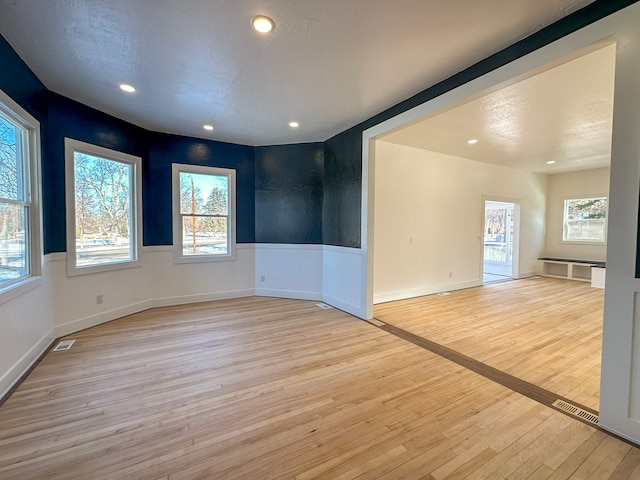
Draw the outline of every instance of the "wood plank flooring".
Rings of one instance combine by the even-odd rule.
[[[601,356],[603,306],[604,291],[581,282],[542,277],[490,284],[480,287],[451,292],[446,296],[434,295],[376,305],[374,310],[376,318],[425,338],[598,411]]]
[[[26,479],[289,479],[506,479],[619,479],[640,478],[639,450],[369,324],[334,309],[321,310],[312,302],[257,297],[150,310],[72,335],[76,343],[70,351],[50,353],[0,409],[0,476],[3,480]]]

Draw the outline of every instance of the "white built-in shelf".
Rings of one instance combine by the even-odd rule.
[[[543,276],[590,282],[592,282],[592,286],[604,288],[598,284],[604,283],[604,274],[605,266],[604,262],[546,257],[542,257],[538,259],[540,264],[540,274]],[[595,285],[592,279],[596,281],[596,276],[598,285]],[[597,269],[597,274],[593,275],[594,269]]]

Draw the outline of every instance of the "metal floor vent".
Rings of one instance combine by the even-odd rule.
[[[599,422],[599,416],[586,411],[576,406],[558,399],[551,405],[557,408],[572,415],[582,419],[597,426]]]
[[[69,350],[75,342],[75,340],[64,340],[59,343],[53,350],[54,352],[61,351]]]
[[[333,308],[329,305],[325,303],[318,303],[315,305],[322,309],[330,309]]]

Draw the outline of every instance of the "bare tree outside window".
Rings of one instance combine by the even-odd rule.
[[[24,131],[7,118],[0,115],[0,286],[29,275],[28,243],[29,199],[25,189],[25,159],[22,154],[25,137]]]
[[[224,175],[212,175],[188,172],[180,172],[180,214],[182,229],[182,254],[186,256],[193,255],[227,255],[229,250],[228,239],[228,228],[229,178]]]
[[[76,262],[78,266],[125,261],[131,260],[130,237],[131,221],[130,216],[131,194],[131,175],[132,165],[83,153],[75,152],[74,157],[75,206],[76,232]]]

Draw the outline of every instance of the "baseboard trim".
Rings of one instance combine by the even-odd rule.
[[[436,285],[412,289],[399,291],[380,294],[374,296],[374,304],[383,303],[434,294],[447,291],[452,291],[481,286],[483,282],[477,280],[463,282],[450,284]]]
[[[322,295],[322,301],[338,309],[362,319],[366,319],[366,311],[359,307],[359,306],[348,303],[334,297],[326,295]]]
[[[519,274],[518,279],[522,279],[529,278],[536,276],[537,276],[540,274],[536,271],[532,271],[528,272],[523,272]]]
[[[94,327],[107,322],[151,308],[152,302],[148,300],[114,309],[104,312],[68,322],[54,327],[54,332],[56,337],[64,337],[88,328]]]
[[[4,402],[13,391],[39,361],[52,345],[55,340],[54,331],[49,331],[4,374],[0,380],[0,405]]]
[[[151,300],[151,308],[186,304],[229,299],[253,296],[256,292],[252,289],[246,289],[244,290],[229,291],[201,294],[197,294],[181,296],[160,298]]]
[[[125,306],[73,321],[54,327],[54,333],[56,337],[64,337],[88,328],[94,327],[125,316],[141,312],[150,308],[161,307],[227,299],[253,296],[255,292],[253,289],[242,290],[180,296],[160,298],[148,300]]]
[[[302,291],[283,290],[273,289],[255,289],[255,296],[274,297],[285,298],[289,299],[310,300],[315,300],[319,301],[322,300],[322,295],[320,292]]]

